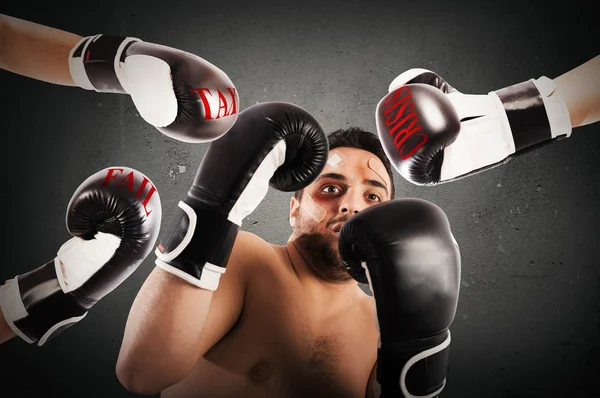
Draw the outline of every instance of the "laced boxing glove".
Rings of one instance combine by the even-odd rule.
[[[161,204],[158,192],[152,182],[140,172],[127,167],[112,167],[100,171],[86,179],[75,192],[67,206],[66,219],[67,230],[74,237],[61,246],[55,258],[38,268],[9,280],[0,287],[0,303],[5,319],[14,332],[26,342],[41,345],[82,319],[96,303],[122,283],[142,262],[151,251],[156,241],[161,223]]]
[[[99,92],[126,93],[130,95],[142,118],[166,135],[177,140],[193,143],[209,142],[220,137],[228,131],[234,123],[238,115],[239,97],[234,85],[226,74],[214,65],[195,55],[165,46],[144,42],[136,38],[105,35],[97,35],[84,38],[71,50],[69,60],[71,75],[78,87]]]
[[[163,233],[156,251],[156,265],[201,288],[216,291],[243,219],[255,210],[267,193],[269,185],[281,191],[295,191],[308,185],[316,178],[324,167],[328,153],[327,138],[317,121],[303,109],[295,105],[281,102],[271,102],[252,106],[241,112],[237,121],[228,133],[220,139],[211,143],[205,154],[186,198],[180,202],[171,224]]]
[[[348,220],[341,229],[339,237],[339,253],[348,271],[358,282],[369,283],[374,296],[380,337],[377,361],[377,380],[381,388],[381,397],[390,398],[402,397],[409,398],[438,396],[445,386],[449,356],[450,336],[449,328],[455,316],[459,293],[461,268],[459,248],[452,235],[447,217],[440,208],[429,202],[419,199],[396,199],[367,208]]]
[[[455,180],[506,163],[514,154],[559,137],[569,136],[572,130],[569,112],[563,100],[557,95],[552,95],[555,83],[546,77],[533,79],[482,95],[462,94],[452,87],[442,78],[433,72],[423,69],[411,69],[397,77],[390,85],[389,92],[378,104],[376,114],[377,130],[386,154],[396,169],[406,180],[417,185],[434,185]]]

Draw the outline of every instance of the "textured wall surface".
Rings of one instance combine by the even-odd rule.
[[[56,3],[7,0],[0,5],[0,12],[83,35],[107,33],[131,36],[185,50],[201,56],[225,70],[239,90],[242,109],[262,101],[290,101],[303,107],[317,118],[326,131],[354,125],[375,131],[374,108],[394,76],[411,67],[433,68],[462,92],[483,93],[541,75],[553,78],[600,53],[600,29],[591,2],[570,1],[558,8],[545,1],[452,2],[404,1],[119,1]],[[511,160],[507,165],[436,189],[411,186],[396,175],[396,195],[425,198],[446,210],[462,253],[462,285],[458,311],[452,329],[451,363],[445,397],[594,397],[600,372],[600,243],[599,232],[600,123],[576,129],[571,137]],[[1,204],[4,229],[1,281],[47,262],[68,237],[64,221],[66,205],[77,186],[96,170],[115,165],[131,166],[150,176],[159,189],[165,216],[186,193],[206,147],[178,142],[163,136],[140,118],[129,96],[98,93],[48,84],[0,71],[2,165]],[[131,278],[93,308],[85,320],[40,349],[15,339],[0,346],[0,397],[132,397],[117,381],[114,368],[131,301],[154,265],[151,254]],[[291,230],[286,221],[290,195],[272,191],[242,227],[276,244],[284,244]]]

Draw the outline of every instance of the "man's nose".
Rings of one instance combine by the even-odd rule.
[[[343,214],[350,213],[351,215],[355,215],[365,207],[364,201],[360,195],[356,194],[347,194],[341,204],[340,203],[339,212]]]

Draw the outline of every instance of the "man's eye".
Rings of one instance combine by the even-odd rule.
[[[322,188],[321,191],[325,193],[335,193],[339,192],[339,191],[338,187],[331,185],[327,185]]]
[[[369,200],[376,201],[381,201],[380,197],[378,195],[374,194],[368,194],[367,196]]]

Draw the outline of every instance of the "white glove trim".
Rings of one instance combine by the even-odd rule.
[[[545,76],[542,76],[538,79],[529,79],[537,88],[541,95],[549,122],[551,131],[552,139],[562,135],[570,136],[572,131],[572,127],[569,110],[563,99],[557,95],[552,95],[555,90],[555,85],[554,81]]]
[[[17,277],[7,280],[5,284],[0,287],[0,306],[2,309],[3,314],[6,321],[15,334],[28,343],[32,344],[35,342],[21,332],[13,322],[26,317],[29,315],[24,306],[22,301],[18,283]]]
[[[102,35],[91,36],[85,37],[78,42],[71,50],[69,54],[69,68],[71,76],[75,84],[79,87],[88,90],[95,90],[85,71],[84,62],[85,56],[87,49],[91,42],[92,42]],[[81,52],[81,56],[75,58],[74,53],[82,43],[87,40],[87,42],[83,48]]]
[[[360,263],[362,267],[365,271],[369,287],[372,293],[374,298],[374,292],[369,271],[367,267],[367,263],[364,261]],[[380,331],[376,308],[376,303],[374,299],[375,314],[375,321],[377,330]],[[381,348],[381,341],[379,336],[378,340],[378,344],[377,348]]]
[[[170,261],[179,256],[192,240],[197,224],[197,216],[194,210],[186,203],[182,201],[179,201],[178,206],[187,214],[189,222],[188,228],[185,235],[177,247],[172,251],[168,253],[162,253],[159,249],[155,249],[155,254],[161,261]]]
[[[209,263],[205,263],[201,274],[201,278],[197,279],[183,271],[164,262],[157,258],[155,261],[156,265],[166,271],[179,277],[189,283],[203,289],[213,291],[217,289],[221,275],[225,272],[226,268]]]
[[[446,383],[446,378],[444,378],[444,381],[441,387],[437,390],[429,394],[424,396],[420,396],[412,395],[407,389],[405,381],[406,381],[406,376],[409,370],[414,364],[423,359],[433,355],[442,351],[447,348],[450,344],[451,340],[451,335],[448,329],[448,335],[446,339],[439,345],[426,350],[421,352],[409,359],[403,367],[400,376],[399,383],[404,397],[409,398],[432,398],[438,396],[442,391],[445,387]]]
[[[286,142],[282,139],[277,143],[257,168],[250,180],[233,207],[229,213],[228,220],[240,226],[244,218],[255,210],[267,193],[270,179],[274,174],[278,167],[282,165],[285,161],[286,147]]]
[[[78,322],[82,319],[87,315],[87,312],[82,315],[76,317],[72,317],[59,322],[46,331],[46,333],[42,336],[38,342],[37,346],[41,346],[46,343],[47,340],[53,335],[55,331],[64,326],[69,324],[73,324]]]
[[[421,68],[414,68],[406,71],[396,77],[390,84],[388,89],[388,93],[392,92],[404,85],[409,81],[415,78],[415,77],[424,73],[434,73],[429,70]]]
[[[119,82],[125,91],[129,93],[124,83],[125,83],[126,78],[123,74],[123,71],[121,65],[120,59],[123,52],[125,48],[129,43],[134,42],[141,41],[140,39],[131,37],[126,37],[123,41],[119,46],[116,53],[114,60],[114,67],[115,73]],[[128,57],[124,60],[125,62]]]

